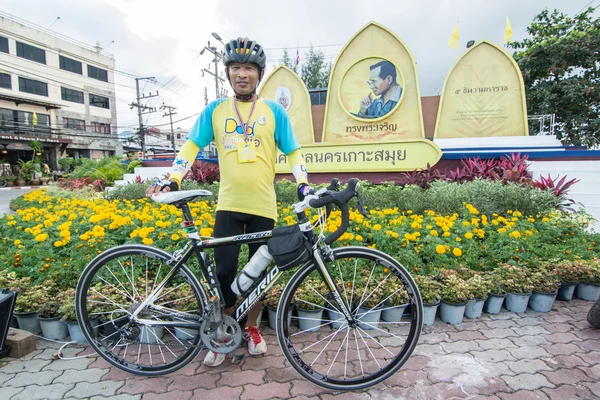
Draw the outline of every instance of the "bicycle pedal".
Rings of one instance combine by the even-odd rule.
[[[241,364],[243,361],[246,355],[247,354],[241,353],[243,354],[233,354],[232,360],[231,363],[234,364]]]

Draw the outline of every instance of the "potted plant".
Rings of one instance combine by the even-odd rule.
[[[554,304],[560,283],[559,278],[552,270],[543,267],[531,272],[530,277],[533,288],[532,294],[529,300],[529,305],[534,311],[543,312],[549,312]]]
[[[77,342],[77,344],[83,344],[88,343],[82,331],[77,320],[75,301],[75,288],[69,288],[62,292],[63,302],[59,309],[59,312],[62,316],[61,321],[66,323],[71,340]]]
[[[172,308],[176,310],[194,315],[198,315],[198,308],[195,296],[190,286],[186,286],[170,292],[165,296],[161,297],[161,305],[168,308]],[[199,328],[188,328],[184,326],[176,327],[172,330],[168,328],[169,333],[174,334],[179,340],[193,340],[198,336]],[[183,317],[179,319],[181,323],[185,322]]]
[[[434,323],[436,312],[441,300],[441,283],[427,276],[421,275],[414,277],[422,297],[423,303],[424,316],[423,317],[424,325],[431,325]]]
[[[13,186],[17,178],[13,175],[7,175],[4,177],[7,183],[7,186]]]
[[[506,285],[506,290],[507,294],[505,306],[507,310],[519,313],[525,312],[533,289],[528,271],[525,268],[507,264],[500,267],[500,272],[503,277],[504,284]]]
[[[558,291],[557,298],[558,300],[567,301],[571,300],[578,282],[579,283],[582,271],[582,266],[580,262],[576,262],[567,260],[554,263],[554,271],[561,283]]]
[[[322,323],[323,308],[325,304],[325,285],[322,280],[306,278],[296,291],[294,296],[296,308],[298,315],[298,323],[300,331],[315,332],[319,330]]]
[[[461,278],[456,274],[449,274],[443,277],[441,296],[441,300],[440,317],[444,322],[456,325],[462,322],[467,302],[470,298],[467,284],[465,280]]]
[[[26,181],[30,181],[32,177],[35,170],[35,166],[33,162],[32,161],[28,161],[18,160],[18,162],[20,166],[20,173],[19,178],[20,178],[17,183],[20,186],[24,185]]]
[[[61,321],[61,315],[59,309],[63,302],[62,292],[58,290],[56,283],[52,280],[45,280],[42,286],[43,286],[45,290],[42,296],[42,300],[38,310],[38,318],[40,322],[43,337],[54,340],[61,340],[67,337],[68,333],[66,324]]]
[[[384,299],[384,307],[381,313],[381,319],[387,322],[398,322],[400,321],[405,310],[408,305],[408,293],[404,287],[396,280],[392,282],[387,282],[383,293]]]
[[[490,280],[486,278],[480,273],[477,273],[466,281],[469,297],[465,311],[465,316],[470,319],[479,318],[481,315],[485,302],[487,299],[492,285]]]
[[[583,262],[580,278],[580,282],[577,286],[577,297],[587,301],[596,301],[600,296],[600,261],[596,258]]]
[[[489,314],[498,314],[501,310],[503,304],[506,297],[506,285],[503,277],[499,269],[496,269],[486,274],[486,278],[490,284],[489,289],[489,293],[484,305],[484,311]]]
[[[13,283],[11,290],[17,292],[17,297],[14,310],[14,314],[18,321],[20,328],[28,331],[34,334],[41,334],[41,327],[37,315],[39,309],[43,301],[44,291],[43,287],[39,286],[29,286],[30,282],[30,277],[24,277]]]

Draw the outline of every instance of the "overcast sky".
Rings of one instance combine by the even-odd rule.
[[[149,101],[149,105],[159,106],[163,103],[177,108],[174,122],[199,113],[204,106],[204,88],[208,87],[209,101],[215,98],[214,80],[210,75],[202,76],[201,69],[208,67],[211,57],[209,53],[199,56],[199,51],[209,42],[216,44],[210,32],[217,32],[225,41],[238,36],[247,36],[256,40],[267,49],[268,73],[278,64],[284,47],[294,56],[299,47],[301,64],[307,47],[311,44],[325,52],[328,61],[333,62],[344,44],[362,27],[371,20],[383,24],[403,40],[416,59],[422,96],[437,95],[451,66],[464,51],[466,41],[486,39],[502,44],[506,16],[510,19],[513,31],[512,41],[527,37],[526,28],[534,16],[545,8],[556,9],[572,16],[588,5],[600,6],[600,0],[422,0],[418,1],[396,0],[308,0],[296,1],[274,0],[221,1],[187,0],[2,0],[2,10],[23,19],[92,45],[97,41],[115,56],[117,71],[138,76],[155,76],[159,84],[147,83],[143,92],[158,91],[160,96]],[[137,126],[137,113],[126,105],[135,99],[135,81],[125,74],[116,73],[117,109],[119,131]],[[457,21],[459,25],[460,46],[453,51],[446,45]],[[168,124],[168,119],[160,111],[143,118],[150,125]],[[176,123],[176,127],[189,128],[196,120],[192,117]]]

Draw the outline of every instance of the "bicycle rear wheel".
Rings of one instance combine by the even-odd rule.
[[[415,282],[403,266],[389,255],[373,249],[361,247],[344,247],[333,250],[334,261],[327,263],[327,269],[334,280],[342,300],[358,323],[350,323],[343,314],[333,296],[333,292],[327,287],[316,266],[312,263],[296,272],[284,290],[278,307],[277,324],[277,336],[284,355],[295,369],[308,380],[318,385],[335,390],[359,390],[376,384],[388,378],[406,362],[417,344],[422,327],[423,310],[421,297]],[[409,304],[408,313],[397,312],[395,317],[385,312],[386,321],[380,315],[385,311],[398,311],[397,304],[405,300]],[[323,315],[306,313],[306,308],[316,308],[323,304]],[[292,316],[290,325],[286,317],[295,305],[298,316]]]
[[[76,292],[76,309],[78,321],[87,340],[97,353],[112,364],[126,371],[141,375],[156,375],[170,373],[184,366],[195,357],[200,350],[200,329],[206,301],[205,293],[194,275],[185,265],[181,267],[152,302],[137,315],[140,320],[155,321],[160,324],[139,323],[132,320],[131,315],[139,306],[165,278],[172,268],[166,263],[172,256],[162,250],[142,245],[125,245],[113,248],[99,255],[87,266],[79,280]]]

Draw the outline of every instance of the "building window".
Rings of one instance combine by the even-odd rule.
[[[59,63],[60,69],[68,71],[82,75],[82,63],[78,61],[77,61],[63,56],[59,56]]]
[[[109,109],[109,98],[97,95],[91,94],[89,96],[89,102],[90,106],[93,106],[102,108]]]
[[[11,76],[10,74],[2,73],[0,73],[0,88],[12,89]]]
[[[176,137],[177,139],[181,139],[181,134],[177,134]]]
[[[38,95],[43,96],[48,96],[48,86],[46,83],[35,80],[19,77],[19,91]]]
[[[36,47],[21,42],[17,42],[17,56],[34,61],[39,63],[46,64],[46,60],[45,51]]]
[[[33,123],[33,113],[0,108],[0,132],[5,133],[28,133],[26,134],[50,133],[50,116],[47,114],[36,113],[37,120],[35,126]]]
[[[85,121],[83,120],[68,118],[63,118],[63,123],[65,127],[66,128],[85,131]]]
[[[93,132],[108,134],[110,134],[111,129],[110,128],[110,124],[95,122],[91,122]]]
[[[61,87],[61,96],[62,100],[73,102],[77,103],[84,104],[84,92],[71,89],[70,89],[63,87]]]
[[[0,36],[0,52],[2,52],[9,53],[9,49],[8,40],[6,37]]]
[[[88,77],[106,82],[108,82],[108,75],[107,70],[106,70],[92,66],[93,65],[88,65]]]

